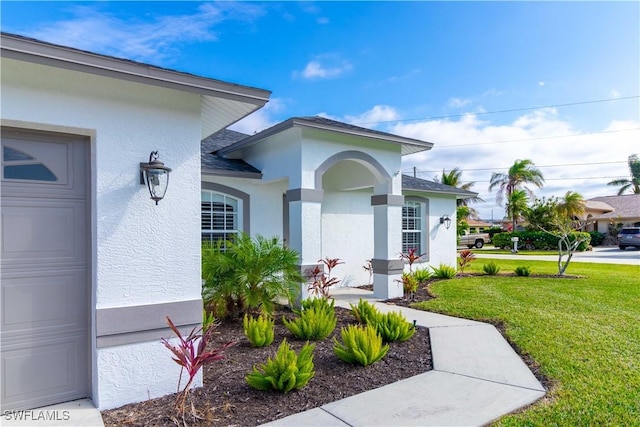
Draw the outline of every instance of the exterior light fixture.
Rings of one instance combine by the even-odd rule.
[[[152,199],[157,205],[159,200],[163,198],[167,190],[169,179],[169,174],[172,169],[165,166],[163,162],[159,160],[157,151],[152,151],[150,154],[148,163],[140,162],[140,184],[142,185],[146,184]]]
[[[451,221],[450,217],[446,214],[445,214],[441,216],[439,220],[440,220],[440,224],[444,224],[446,229],[449,229],[451,225]]]

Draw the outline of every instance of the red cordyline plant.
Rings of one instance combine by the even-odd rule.
[[[412,271],[412,267],[413,263],[420,259],[421,257],[425,255],[426,254],[418,254],[416,248],[410,248],[407,253],[400,253],[399,255],[402,260],[407,262],[409,265],[410,272]]]
[[[214,325],[209,325],[206,329],[194,327],[191,331],[185,338],[167,315],[167,322],[169,326],[176,335],[180,341],[178,345],[171,344],[168,340],[163,338],[162,343],[175,355],[172,359],[182,368],[180,374],[178,385],[178,392],[180,389],[180,385],[183,371],[186,371],[189,377],[183,391],[178,394],[175,407],[180,415],[184,416],[185,410],[185,403],[192,383],[195,377],[202,367],[206,364],[223,358],[223,351],[227,348],[235,344],[235,342],[228,342],[216,348],[207,350],[207,345],[213,332]]]
[[[466,266],[476,259],[475,254],[470,250],[462,250],[459,254],[458,264],[460,268],[460,274],[464,273],[464,270]]]
[[[327,269],[327,274],[317,264],[314,268],[307,271],[307,275],[311,282],[308,286],[309,292],[313,295],[320,296],[324,298],[329,298],[329,287],[339,284],[340,280],[334,277],[331,277],[331,270],[340,264],[344,264],[345,263],[338,258],[330,258],[326,257],[323,259],[317,261],[323,263]]]

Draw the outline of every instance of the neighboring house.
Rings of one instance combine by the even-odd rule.
[[[89,396],[100,410],[175,392],[180,370],[159,340],[173,335],[166,325],[167,315],[184,331],[202,323],[200,241],[222,239],[240,231],[284,238],[287,245],[300,252],[300,267],[303,271],[325,256],[344,259],[339,273],[345,286],[367,284],[369,274],[361,267],[372,258],[375,294],[382,297],[398,296],[403,291],[398,281],[404,267],[397,254],[414,247],[424,254],[424,265],[456,264],[455,198],[474,196],[471,192],[401,175],[401,156],[430,149],[433,144],[315,117],[291,119],[250,137],[225,128],[263,106],[269,100],[270,92],[2,33],[1,39],[2,129],[2,322],[0,336],[2,410],[28,409]],[[140,163],[147,161],[154,150],[172,171],[167,196],[156,205],[139,179]],[[446,214],[453,224],[448,230],[440,220]]]
[[[219,131],[266,104],[270,92],[46,43],[3,33],[1,37],[2,184],[1,203],[2,224],[1,391],[2,410],[32,408],[89,396],[101,410],[176,392],[180,369],[159,340],[173,335],[166,325],[168,315],[185,331],[202,322],[200,255],[200,143],[203,137]],[[161,159],[172,169],[167,196],[156,205],[139,179],[140,162],[147,162],[152,150],[158,150]]]
[[[405,266],[398,255],[414,247],[422,256],[423,265],[456,264],[456,246],[455,225],[456,199],[476,195],[472,192],[400,174],[402,156],[430,149],[431,143],[359,127],[320,117],[295,117],[251,136],[228,130],[224,130],[203,140],[202,175],[202,237],[204,241],[216,241],[238,232],[282,237],[286,245],[296,250],[301,256],[300,268],[303,272],[317,265],[321,257],[339,258],[345,262],[334,270],[344,286],[365,285],[369,280],[369,274],[363,267],[371,259],[374,276],[374,294],[381,298],[402,296],[401,274]],[[443,214],[451,218],[453,225],[449,230],[439,221]]]
[[[588,220],[587,230],[591,231],[594,230],[603,233],[608,233],[611,228],[615,228],[620,224],[625,227],[634,226],[640,226],[640,194],[628,194],[626,195],[604,196],[592,198],[585,201],[585,215],[583,219]]]
[[[469,218],[467,221],[469,228],[469,233],[478,233],[487,232],[493,226],[491,223],[480,220],[473,219]]]

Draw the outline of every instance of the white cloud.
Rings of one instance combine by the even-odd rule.
[[[203,41],[214,41],[219,38],[214,29],[216,25],[226,20],[251,21],[265,12],[258,5],[241,2],[202,3],[193,14],[161,16],[153,17],[145,21],[134,19],[124,19],[111,14],[101,12],[99,3],[89,6],[77,6],[72,8],[73,18],[66,20],[54,22],[44,28],[26,29],[23,33],[32,37],[54,43],[115,56],[120,56],[139,61],[160,60],[169,60],[176,52],[177,47],[182,44]]]
[[[454,97],[454,98],[449,99],[447,103],[448,106],[452,108],[462,108],[468,105],[472,102],[470,99],[466,99]]]
[[[546,83],[543,81],[539,81],[538,84],[538,86],[543,87],[541,86],[545,86]]]
[[[376,123],[394,121],[400,119],[400,115],[396,110],[389,106],[383,105],[376,105],[371,109],[357,116],[352,116],[348,115],[342,120],[348,123],[369,128],[373,128]]]
[[[311,80],[328,79],[337,77],[351,70],[352,66],[348,61],[341,59],[335,55],[329,54],[325,54],[317,57],[308,63],[302,71],[294,71],[293,76]]]
[[[278,121],[273,119],[272,117],[285,109],[285,101],[278,98],[271,98],[269,102],[262,108],[230,126],[230,129],[250,135],[259,132],[272,126],[278,123]]]
[[[618,90],[614,89],[612,89],[610,93],[610,97],[613,98],[618,98],[622,95],[621,94]]]
[[[462,177],[465,182],[476,181],[475,190],[486,202],[474,206],[485,219],[501,219],[505,210],[495,203],[495,192],[489,194],[488,187],[492,172],[504,172],[518,159],[531,159],[540,169],[547,181],[542,189],[533,188],[537,197],[562,196],[568,190],[578,191],[586,198],[615,194],[616,189],[605,184],[619,176],[628,176],[626,161],[629,155],[638,152],[637,141],[640,137],[640,123],[635,121],[613,121],[598,132],[585,134],[560,117],[554,109],[542,109],[525,114],[506,124],[497,125],[481,120],[473,114],[466,115],[457,120],[437,120],[394,124],[385,129],[392,133],[433,142],[435,147],[429,151],[408,156],[403,159],[403,170],[409,173],[414,166],[423,173],[417,176],[429,180],[441,174],[443,169],[450,170],[457,166],[463,171]]]

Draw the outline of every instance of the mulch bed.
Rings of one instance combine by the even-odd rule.
[[[244,378],[254,365],[265,363],[268,358],[274,355],[280,343],[284,337],[297,352],[306,342],[295,339],[280,321],[282,315],[292,318],[294,313],[281,307],[276,318],[276,336],[274,342],[266,348],[251,348],[243,332],[241,319],[223,322],[217,327],[213,345],[230,341],[238,341],[236,345],[226,350],[224,358],[204,367],[204,386],[193,391],[191,401],[197,417],[187,414],[184,419],[186,425],[209,426],[254,426],[278,419],[395,382],[431,370],[432,364],[428,330],[418,327],[415,335],[405,343],[391,343],[389,353],[380,361],[366,368],[341,362],[333,352],[333,336],[339,337],[340,328],[356,322],[350,311],[337,308],[338,325],[330,338],[317,342],[314,354],[315,376],[304,388],[286,393],[257,391],[248,386]],[[175,395],[171,395],[101,412],[106,427],[125,426],[162,426],[183,425],[183,420],[177,417],[174,409]]]

